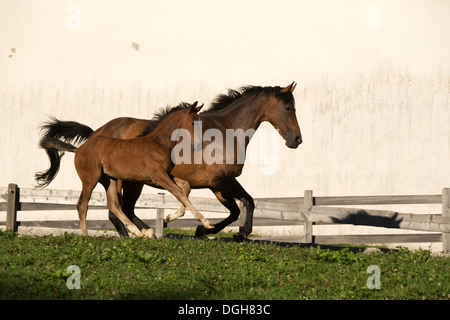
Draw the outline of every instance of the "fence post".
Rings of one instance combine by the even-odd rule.
[[[446,218],[450,219],[450,188],[443,188],[442,191],[442,215],[445,219]],[[443,252],[450,250],[450,233],[443,232],[442,235]]]
[[[13,232],[17,232],[18,228],[17,219],[17,211],[19,207],[20,191],[19,187],[15,184],[8,184],[7,204],[6,230],[12,230]]]
[[[156,229],[155,234],[157,238],[159,238],[163,236],[164,230],[164,208],[157,208],[156,217]],[[158,195],[162,197],[162,202],[164,206],[164,193],[158,193]]]
[[[305,215],[304,216],[303,216],[305,220],[304,225],[304,240],[302,240],[306,243],[314,243],[313,232],[313,226],[312,222],[307,219]],[[310,207],[312,207],[314,203],[313,202],[313,191],[311,190],[305,190],[304,193],[304,205]]]
[[[247,210],[247,209],[242,201],[238,200],[236,200],[236,202],[240,210],[240,212],[238,220],[238,224],[240,229],[243,227],[246,220]],[[239,231],[240,232],[242,230],[239,230]]]

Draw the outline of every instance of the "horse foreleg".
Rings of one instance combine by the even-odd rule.
[[[198,226],[196,230],[195,236],[200,237],[204,236],[208,234],[215,234],[221,231],[226,227],[237,220],[239,218],[240,210],[233,196],[229,196],[226,192],[218,191],[213,191],[217,199],[230,211],[230,215],[226,218],[220,222],[214,225],[214,229],[207,229],[202,226]]]
[[[170,222],[175,220],[181,217],[185,214],[186,207],[182,204],[177,212],[167,215],[165,219],[165,222]],[[191,191],[191,189],[189,183],[185,181],[175,177],[174,181],[183,191],[188,198]]]
[[[195,208],[191,203],[186,195],[183,191],[170,177],[166,172],[164,172],[157,175],[153,175],[153,182],[155,182],[175,196],[185,207],[189,209],[193,215],[196,220],[201,222],[206,229],[210,229],[214,228],[208,220],[197,210]],[[178,183],[182,183],[184,180],[177,179]]]
[[[239,218],[240,210],[234,199],[238,199],[242,201],[246,208],[246,219],[243,227],[240,227],[239,233],[234,235],[234,239],[240,241],[245,240],[252,231],[254,204],[253,198],[247,193],[235,178],[229,178],[221,183],[218,187],[212,190],[219,201],[230,211],[230,215],[222,221],[214,225],[214,229],[207,230],[199,226],[196,231],[196,235],[197,237],[219,232]]]

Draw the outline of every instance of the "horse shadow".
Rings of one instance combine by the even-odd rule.
[[[361,225],[378,227],[393,228],[400,228],[400,224],[404,218],[398,218],[398,211],[391,217],[378,216],[369,214],[367,211],[361,209],[355,213],[349,214],[343,218],[336,218],[332,217],[332,222],[336,224],[346,224]]]

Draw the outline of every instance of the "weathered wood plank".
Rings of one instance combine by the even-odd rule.
[[[336,208],[314,207],[310,213],[310,220],[317,222],[326,222],[340,224],[369,225],[390,228],[395,228],[426,231],[445,232],[450,232],[450,219],[446,219],[445,221],[433,221],[436,220],[440,220],[439,217],[434,218],[434,215],[424,215],[424,217],[416,217],[419,215],[408,214],[382,210],[365,210],[349,208],[339,208],[337,211]]]
[[[63,204],[76,205],[80,195],[79,191],[66,190],[36,189],[23,188],[21,194],[21,203],[44,203]],[[90,200],[89,205],[95,205],[106,206],[106,197],[105,193],[98,192],[94,192],[91,197],[91,202]]]
[[[162,208],[158,208],[157,210],[156,225],[156,229],[155,236],[158,238],[162,236],[164,232],[164,209]]]
[[[17,232],[17,213],[19,205],[20,190],[18,186],[15,184],[10,184],[8,185],[7,196],[7,203],[6,226],[7,230],[12,230],[13,232]]]
[[[441,242],[442,234],[425,234],[385,234],[363,235],[317,235],[315,241],[319,244],[364,244],[371,243],[375,244],[392,243],[403,243],[426,242]]]
[[[167,228],[192,228],[201,224],[194,219],[177,219],[167,224]],[[287,226],[286,221],[282,221],[273,219],[259,218],[255,218],[253,221],[253,226]],[[213,225],[220,222],[224,219],[218,218],[207,218]],[[290,221],[289,224],[290,226],[303,225],[303,223],[299,221]],[[228,226],[240,226],[239,221],[235,221]],[[144,222],[147,220],[143,220]]]
[[[52,203],[54,205],[76,205],[80,195],[79,191],[66,190],[34,189],[24,188],[21,193],[21,202],[24,204]],[[149,195],[141,195],[136,204],[136,208],[161,208],[177,210],[181,204],[176,198],[169,194],[151,194]],[[199,211],[222,212],[228,212],[224,206],[220,202],[215,199],[211,199],[194,197],[190,197],[190,200]],[[99,207],[106,208],[106,196],[104,192],[93,192],[89,204],[90,208]],[[2,198],[6,197],[4,187],[1,192]]]
[[[304,220],[304,243],[314,243],[313,230],[313,222],[309,220],[303,212],[301,212],[303,220]],[[314,204],[313,195],[313,191],[311,190],[305,190],[304,193],[304,206],[311,207],[311,209]]]
[[[443,188],[442,193],[442,218],[446,219],[450,219],[450,188]],[[450,235],[449,231],[446,231],[446,232],[442,234],[443,250],[444,251],[449,251],[450,249]]]
[[[288,204],[265,202],[258,202],[256,211],[254,216],[284,220],[304,221],[304,215],[310,221],[317,223],[368,225],[390,228],[397,228],[414,230],[444,232],[450,232],[450,219],[442,217],[441,215],[433,215],[429,214],[419,215],[398,212],[386,210],[370,210],[351,208],[340,208],[315,206],[311,207]],[[271,209],[278,206],[277,210]],[[282,211],[286,209],[290,211]]]
[[[403,204],[440,204],[442,201],[442,195],[390,195],[386,196],[353,196],[331,197],[315,197],[315,205],[380,205]]]
[[[178,210],[181,204],[175,197],[170,194],[164,194],[164,201],[161,195],[141,195],[136,204],[136,208],[161,208],[173,210]],[[228,210],[216,199],[203,198],[195,197],[189,197],[189,199],[195,208],[200,211],[215,212],[228,213]]]
[[[437,194],[435,195],[388,195],[366,196],[324,196],[314,197],[314,204],[317,205],[359,205],[381,205],[404,204],[438,204],[442,203],[442,195]],[[304,204],[304,197],[283,197],[281,198],[257,198],[254,200],[273,202],[282,202],[296,204]]]
[[[58,210],[77,210],[76,205],[77,204],[66,204],[44,203],[26,203],[20,202],[20,211],[37,211]],[[107,210],[107,207],[105,206],[90,205],[88,210]]]
[[[79,220],[48,220],[46,221],[19,221],[17,225],[26,226],[62,228],[79,228]],[[178,219],[167,224],[167,227],[172,228],[192,228],[197,227],[200,223],[194,219],[186,218]],[[259,218],[255,218],[253,222],[253,226],[287,226],[286,221],[271,219]],[[110,229],[114,228],[111,222],[105,219],[106,220],[87,220],[88,229]],[[156,225],[155,219],[142,219],[142,221],[154,229]],[[303,225],[303,222],[299,221],[289,221],[289,226]],[[224,219],[218,218],[207,218],[213,224],[218,223]],[[239,222],[235,221],[229,226],[240,226]],[[5,222],[0,221],[0,225],[5,225]]]

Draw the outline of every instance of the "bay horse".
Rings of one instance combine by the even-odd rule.
[[[75,152],[75,168],[82,182],[82,191],[77,206],[82,233],[87,236],[86,217],[89,200],[92,192],[97,183],[101,180],[104,185],[109,184],[106,191],[108,209],[136,236],[147,236],[154,239],[154,230],[149,228],[137,228],[122,211],[119,200],[119,192],[117,180],[126,180],[163,188],[171,193],[186,207],[190,210],[198,221],[202,222],[206,229],[214,228],[205,217],[193,207],[186,194],[189,189],[187,182],[170,175],[174,165],[171,158],[171,151],[178,141],[177,130],[184,129],[188,136],[194,137],[194,123],[198,118],[198,111],[203,107],[193,104],[182,103],[177,106],[163,111],[157,116],[157,120],[152,125],[152,130],[147,136],[130,139],[119,139],[98,135],[89,139],[83,144],[77,148],[70,144],[57,140],[47,139],[42,141],[41,145],[48,148],[52,147],[62,151]]]
[[[200,113],[199,118],[202,124],[202,133],[209,129],[218,129],[225,137],[227,129],[257,130],[262,122],[267,121],[277,129],[284,140],[287,147],[295,149],[303,142],[296,115],[295,102],[293,92],[297,84],[293,83],[285,87],[272,87],[250,86],[243,87],[238,90],[228,90],[228,94],[223,94],[216,97],[209,109]],[[230,215],[222,221],[214,225],[214,229],[208,229],[201,225],[197,227],[196,236],[201,236],[212,233],[217,233],[239,218],[240,210],[234,199],[240,200],[246,208],[246,216],[245,223],[234,236],[235,241],[243,241],[252,231],[252,225],[254,206],[253,198],[249,195],[236,179],[242,172],[244,163],[236,163],[230,164],[225,162],[209,164],[204,162],[197,164],[193,162],[176,164],[170,173],[174,176],[188,182],[190,188],[209,188],[220,202],[230,211]],[[125,139],[150,134],[154,121],[124,117],[113,119],[95,131],[85,125],[76,122],[53,119],[41,128],[44,133],[42,139],[54,139],[66,142],[80,142],[100,135]],[[143,187],[142,183],[130,181],[123,181],[123,213],[140,229],[149,227],[134,214],[134,206],[141,193]],[[58,172],[63,152],[55,148],[44,148],[50,160],[51,164],[49,169],[36,174],[36,179],[38,186],[45,187],[53,180]],[[129,236],[122,222],[110,212],[109,218],[121,236]],[[181,215],[185,211],[182,205],[175,216]],[[209,144],[204,141],[202,145],[203,151]],[[248,145],[250,139],[246,139],[245,149]]]

